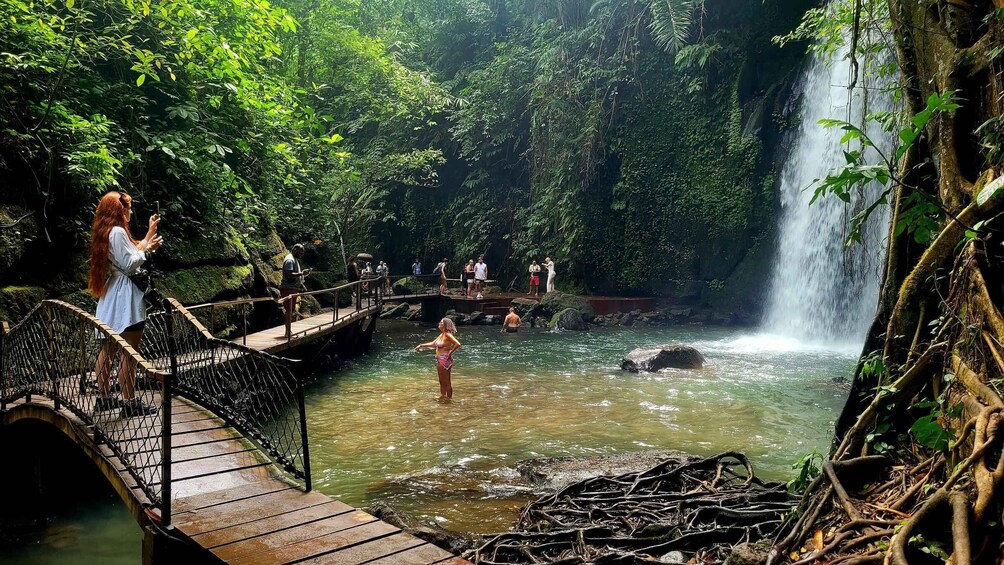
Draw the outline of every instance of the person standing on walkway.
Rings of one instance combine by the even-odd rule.
[[[422,273],[422,266],[419,258],[416,257],[411,269],[414,276],[420,276]]]
[[[466,291],[466,295],[468,298],[473,297],[473,292],[475,281],[475,264],[473,259],[471,259],[464,268],[463,273],[463,286]]]
[[[298,297],[289,297],[305,290],[303,280],[310,273],[312,269],[301,269],[299,261],[304,252],[304,246],[297,242],[283,260],[282,277],[279,288],[281,299],[286,299],[284,306],[286,314],[288,320],[293,321],[293,317],[297,315],[297,309]]]
[[[480,296],[484,290],[488,277],[488,267],[484,260],[484,256],[479,256],[478,262],[475,266],[475,289],[478,295]]]
[[[539,288],[541,267],[534,259],[529,267],[529,290],[527,294],[535,296],[539,295]]]
[[[103,196],[99,202],[92,225],[88,290],[98,301],[95,317],[121,336],[133,348],[138,351],[146,320],[144,293],[129,277],[136,274],[151,254],[162,245],[163,239],[157,232],[160,218],[157,214],[150,216],[147,234],[142,241],[133,240],[129,227],[132,199],[128,194],[112,191]],[[96,413],[120,408],[120,418],[128,418],[158,413],[156,408],[135,397],[136,373],[135,360],[124,351],[119,351],[120,360],[117,378],[120,385],[122,401],[111,397],[111,375],[116,342],[106,337],[97,358],[95,369],[99,395],[94,407]]]
[[[416,353],[422,349],[431,348],[436,350],[435,359],[440,387],[440,401],[447,401],[452,398],[453,392],[451,375],[453,364],[453,353],[462,346],[455,336],[457,331],[454,322],[449,318],[443,318],[439,325],[440,333],[436,340],[415,346]]]
[[[440,289],[439,287],[440,294],[445,294],[447,287],[447,281],[446,270],[448,262],[447,258],[444,257],[441,262],[437,264],[433,271],[433,274],[440,274]]]
[[[553,292],[555,289],[555,281],[556,277],[555,266],[554,261],[549,257],[545,258],[544,266],[547,270],[548,274],[546,286],[546,292]]]

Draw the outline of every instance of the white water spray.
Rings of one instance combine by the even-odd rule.
[[[862,124],[867,113],[891,109],[890,98],[865,82],[850,94],[846,87],[850,67],[844,52],[837,51],[828,62],[815,55],[803,72],[798,89],[801,97],[800,127],[795,136],[792,150],[782,169],[780,181],[781,217],[778,249],[763,330],[768,333],[831,347],[859,347],[871,322],[877,302],[889,219],[889,206],[880,206],[862,229],[862,242],[848,247],[844,245],[853,215],[876,198],[882,188],[876,184],[867,186],[848,203],[828,195],[809,205],[814,192],[809,185],[844,163],[843,151],[848,148],[839,144],[844,131],[837,129],[825,129],[817,122],[825,118],[846,119],[856,125]],[[879,146],[891,145],[891,135],[873,126],[866,131]]]

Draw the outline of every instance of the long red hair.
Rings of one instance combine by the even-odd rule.
[[[124,228],[129,239],[135,243],[130,231],[128,223],[128,215],[131,208],[132,198],[128,194],[112,191],[103,196],[98,204],[92,226],[90,269],[88,289],[91,294],[98,298],[104,295],[106,288],[110,260],[109,255],[110,242],[109,235],[112,229],[117,226]]]

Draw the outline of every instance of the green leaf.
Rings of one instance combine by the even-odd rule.
[[[141,74],[137,77],[136,81],[136,85],[138,86],[142,86],[145,82],[146,76],[145,74]]]
[[[934,413],[920,417],[909,429],[919,443],[931,449],[939,451],[944,451],[948,449],[949,433],[942,427]]]

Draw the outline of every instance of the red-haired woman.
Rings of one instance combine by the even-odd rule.
[[[96,317],[122,336],[134,349],[138,349],[147,315],[142,291],[129,279],[129,275],[136,273],[147,259],[147,254],[159,248],[163,239],[156,233],[160,219],[158,215],[151,216],[147,233],[143,240],[134,241],[129,228],[132,199],[127,193],[109,192],[99,202],[92,227],[90,270],[88,289],[98,300]],[[98,356],[96,370],[99,394],[94,411],[106,411],[121,408],[120,417],[125,418],[156,413],[156,408],[140,401],[135,395],[135,365],[131,357],[122,352],[118,375],[123,401],[111,397],[110,375],[112,367],[112,344],[107,341]]]

